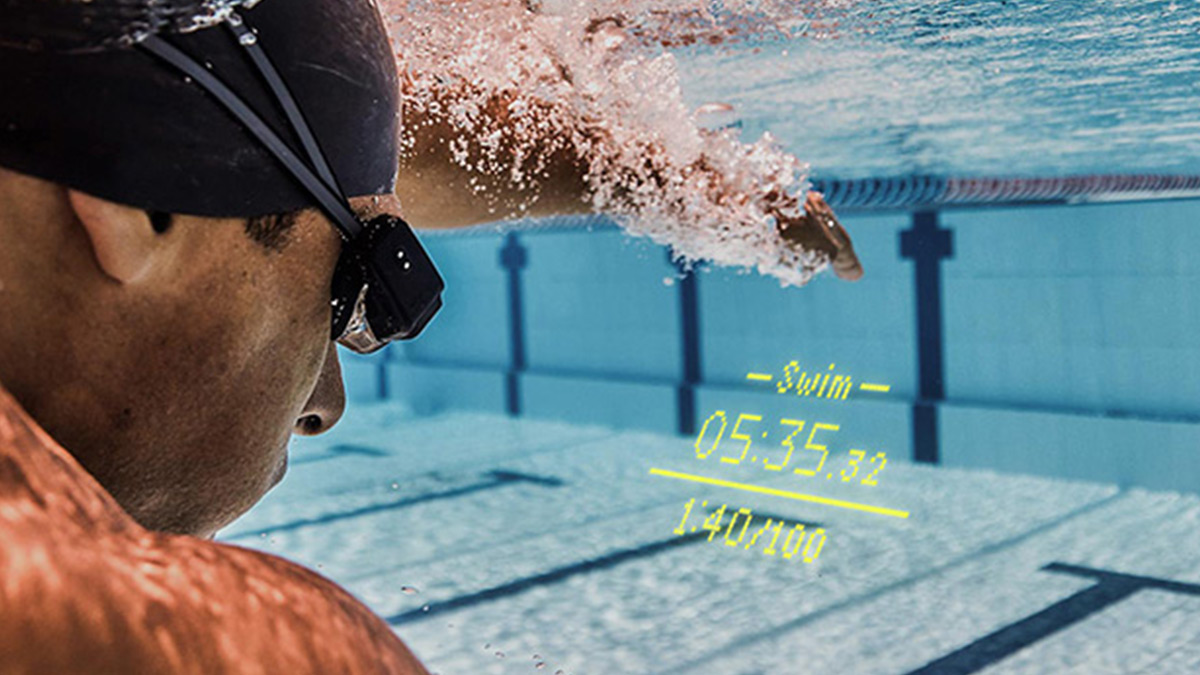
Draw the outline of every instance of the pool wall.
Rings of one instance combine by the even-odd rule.
[[[461,408],[693,435],[715,410],[801,417],[842,425],[844,443],[952,467],[968,467],[1186,491],[1200,489],[1200,201],[1178,200],[1060,206],[1031,206],[860,213],[844,217],[868,273],[853,285],[824,275],[805,288],[782,289],[771,279],[722,268],[681,276],[662,247],[630,237],[600,218],[540,227],[423,235],[448,284],[443,312],[420,338],[370,357],[343,356],[350,401],[402,400],[420,414]],[[834,401],[797,397],[746,379],[747,372],[780,374],[792,360],[808,371],[835,369],[857,381],[889,384],[890,392]]]

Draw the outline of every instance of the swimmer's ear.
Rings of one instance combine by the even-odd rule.
[[[143,278],[164,252],[163,242],[156,231],[147,212],[134,207],[118,204],[74,190],[67,190],[68,198],[72,208],[90,239],[95,257],[102,271],[111,278],[123,284],[135,283]]]

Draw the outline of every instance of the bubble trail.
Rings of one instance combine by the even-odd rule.
[[[472,176],[468,188],[499,218],[521,217],[537,202],[545,185],[565,171],[578,171],[581,196],[592,211],[609,214],[630,233],[669,246],[686,267],[700,259],[776,277],[782,285],[803,285],[829,264],[828,253],[805,250],[781,237],[780,228],[803,216],[803,191],[808,188],[808,165],[784,151],[769,133],[749,144],[732,128],[707,129],[697,118],[730,111],[717,103],[692,112],[683,101],[673,47],[814,35],[816,25],[836,25],[825,15],[838,4],[773,0],[471,0],[383,0],[402,81],[402,153],[411,152],[435,129],[446,135],[445,152],[453,163]]]

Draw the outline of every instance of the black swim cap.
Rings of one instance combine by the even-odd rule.
[[[217,217],[250,217],[314,206],[313,199],[243,125],[199,86],[144,51],[130,46],[140,37],[155,32],[206,66],[246,101],[295,149],[300,146],[278,105],[232,34],[219,27],[194,28],[230,8],[209,0],[0,0],[0,166],[62,184],[113,201],[149,210]],[[397,168],[398,90],[394,59],[379,12],[370,0],[264,0],[250,9],[238,9],[291,91],[347,197],[392,192]]]

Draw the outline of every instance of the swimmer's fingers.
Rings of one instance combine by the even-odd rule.
[[[823,194],[815,191],[808,191],[805,206],[806,212],[814,213],[827,219],[831,219],[836,222],[836,216],[831,208],[825,200]]]
[[[837,251],[832,260],[832,266],[835,274],[838,278],[849,281],[857,281],[864,275],[863,267],[854,250],[853,243],[849,234],[826,204],[825,209],[828,216],[818,216],[825,220],[829,231],[837,244]]]
[[[832,228],[836,237],[839,241],[839,248],[832,264],[836,276],[847,281],[856,281],[862,278],[864,271],[863,267],[855,252],[848,232],[835,220]]]
[[[827,230],[836,244],[836,252],[832,257],[832,265],[835,275],[844,280],[855,281],[860,280],[864,273],[863,267],[854,250],[852,241],[849,234],[841,224],[821,193],[811,190],[806,197],[805,210],[810,219],[817,221],[822,228]]]
[[[823,229],[831,229],[839,223],[836,216],[824,200],[822,195],[814,191],[810,191],[807,195],[804,207],[806,215],[814,225]]]
[[[863,268],[856,254],[850,237],[820,193],[810,191],[807,195],[804,204],[804,214],[798,217],[780,220],[780,229],[782,236],[789,241],[811,251],[819,251],[828,255],[833,271],[838,278],[854,282],[863,276]]]

